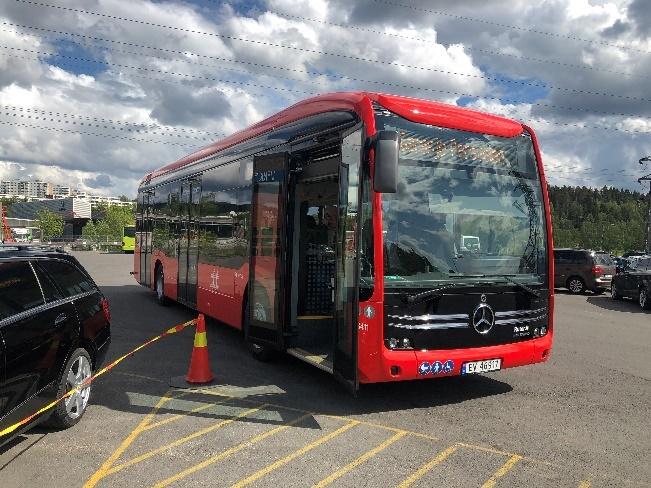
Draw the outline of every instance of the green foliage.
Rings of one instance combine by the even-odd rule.
[[[44,238],[49,238],[58,237],[63,234],[64,226],[63,218],[56,213],[44,209],[37,212],[37,218],[39,221],[39,227]]]
[[[102,238],[106,237],[116,240],[120,240],[121,238],[124,226],[133,225],[135,222],[134,209],[130,207],[106,206],[102,206],[93,210],[95,215],[101,215],[101,218],[95,222],[89,221],[84,227],[82,231],[82,235],[89,238]]]
[[[621,189],[604,187],[600,189],[567,186],[559,187],[549,186],[549,193],[552,212],[555,247],[576,247],[607,251],[619,254],[628,250],[639,250],[644,248],[644,235],[646,227],[647,203],[640,199],[644,196],[640,193]]]
[[[5,209],[7,217],[12,217],[12,215],[11,208],[13,204],[19,201],[20,200],[16,197],[0,197],[0,205]]]

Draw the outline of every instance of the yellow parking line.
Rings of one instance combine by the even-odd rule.
[[[588,480],[584,480],[579,483],[578,488],[591,488],[591,482]]]
[[[377,428],[394,432],[406,432],[412,435],[427,439],[433,441],[438,441],[439,439],[433,436],[416,432],[406,430],[395,427],[374,423],[362,420],[354,419],[361,425]],[[300,413],[307,413],[307,410],[287,406],[280,404],[269,403],[269,407],[277,408]],[[351,420],[349,417],[338,415],[319,412],[318,415],[324,417],[347,422]],[[258,404],[259,401],[247,398],[238,398],[240,401],[249,403]],[[222,395],[206,390],[197,390],[198,392],[213,395],[220,396]]]
[[[261,406],[247,410],[231,418],[224,420],[179,439],[171,443],[162,446],[113,467],[106,472],[106,475],[115,473],[135,464],[139,463],[156,455],[173,448],[186,443],[196,438],[221,428],[249,415],[266,407],[268,405],[264,404]]]
[[[505,475],[509,471],[513,468],[514,465],[522,459],[522,456],[516,455],[512,455],[491,477],[491,478],[484,483],[481,488],[493,488],[496,484],[497,480]]]
[[[115,371],[113,374],[136,378],[140,379],[144,379],[150,381],[161,383],[166,383],[166,381],[161,380],[161,379],[139,374],[124,372]]]
[[[351,421],[338,429],[330,433],[319,438],[313,442],[275,462],[260,470],[254,473],[248,477],[234,484],[231,488],[241,488],[265,476],[269,473],[326,442],[342,434],[353,427],[359,424],[359,422],[352,419]]]
[[[200,463],[155,484],[154,488],[161,488],[186,477],[214,463],[246,448],[258,442],[289,428],[293,425],[297,424],[307,418],[312,417],[312,413],[307,413],[269,431],[265,432],[209,458]]]
[[[439,453],[436,457],[422,466],[414,473],[397,486],[399,488],[404,488],[408,487],[421,478],[436,465],[440,463],[446,459],[459,448],[458,443],[449,447],[443,451]]]
[[[161,407],[167,402],[175,398],[183,396],[183,394],[174,397],[168,396],[172,390],[168,390],[160,399],[150,412],[128,435],[118,447],[84,485],[84,488],[93,488],[103,478],[108,475],[110,469],[113,464],[124,452],[145,428]]]
[[[487,452],[499,455],[508,456],[513,456],[517,455],[517,454],[500,450],[493,448],[464,443],[460,442],[458,445],[465,448]],[[526,459],[523,456],[522,459]]]
[[[206,410],[214,406],[222,404],[233,399],[232,397],[227,397],[222,400],[209,404],[200,406],[191,410],[186,413],[175,415],[171,417],[155,423],[149,424],[141,430],[146,431],[168,424],[186,417],[190,414],[197,413],[201,411]]]
[[[393,436],[377,446],[373,449],[363,454],[353,461],[339,470],[335,472],[312,487],[314,488],[322,488],[330,484],[363,463],[376,455],[409,433],[403,431],[395,434]]]

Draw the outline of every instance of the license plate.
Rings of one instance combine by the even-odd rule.
[[[482,373],[486,372],[497,371],[501,369],[501,359],[492,359],[486,360],[462,363],[461,374],[471,374]]]
[[[604,275],[603,276],[604,279],[608,279],[612,278],[612,275],[608,274]]]

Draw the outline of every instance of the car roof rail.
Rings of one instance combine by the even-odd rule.
[[[65,253],[66,251],[61,247],[44,244],[15,243],[2,243],[0,246],[0,251],[44,251]]]

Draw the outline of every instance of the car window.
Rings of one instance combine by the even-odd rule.
[[[76,267],[71,264],[66,262],[65,261],[44,261],[39,263],[55,281],[62,290],[65,296],[67,297],[94,290],[94,287],[87,277],[79,271]]]
[[[44,300],[40,288],[33,271],[28,262],[20,261],[16,262],[10,262],[0,263],[0,320],[35,307],[44,304]]]
[[[614,263],[610,255],[601,253],[595,253],[594,258],[595,264],[598,265],[612,266]]]
[[[39,266],[38,261],[34,263],[34,271],[35,271],[42,289],[45,300],[48,303],[65,298],[61,291],[56,288],[51,279]]]
[[[584,264],[588,262],[588,254],[582,251],[574,251],[570,252],[570,261],[574,264]]]
[[[563,251],[554,251],[554,258],[555,262],[560,263],[565,263],[568,261],[567,258],[567,252]]]

